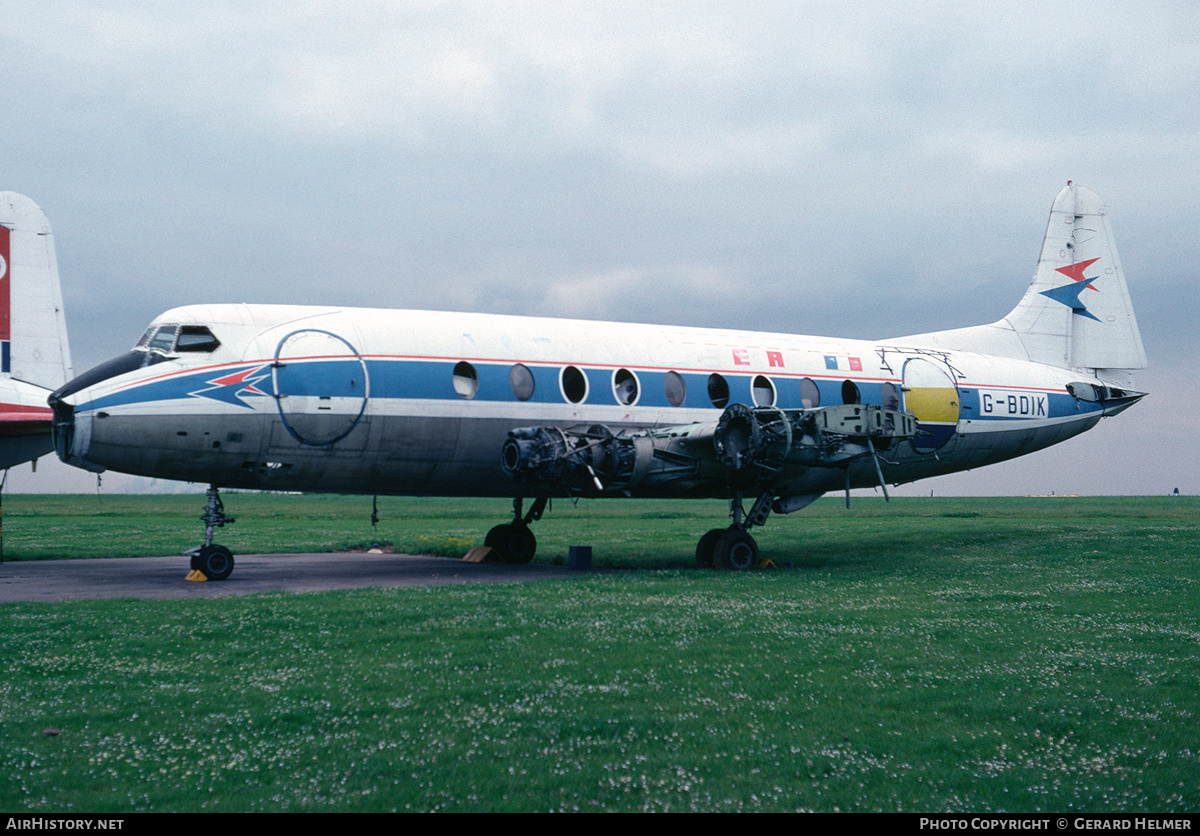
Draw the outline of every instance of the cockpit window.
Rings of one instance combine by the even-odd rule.
[[[164,353],[169,353],[172,349],[174,345],[176,333],[178,326],[174,325],[165,325],[158,328],[158,329],[146,344],[146,348],[152,351],[156,351]]]
[[[180,327],[176,346],[176,350],[180,352],[212,352],[221,344],[206,326],[184,325]]]
[[[161,326],[152,326],[144,333],[135,346],[135,349],[142,349],[163,354],[169,354],[174,351],[181,352],[213,352],[221,344],[208,327],[200,325],[163,325]]]

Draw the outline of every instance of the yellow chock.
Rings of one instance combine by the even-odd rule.
[[[210,580],[199,570],[191,570],[185,578],[186,581],[203,582]]]
[[[468,552],[462,559],[463,562],[480,563],[486,562],[493,551],[492,547],[484,546],[476,546],[471,548]]]

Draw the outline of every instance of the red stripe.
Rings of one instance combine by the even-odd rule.
[[[54,417],[51,408],[27,405],[3,404],[0,407],[0,422],[21,421],[50,421]]]

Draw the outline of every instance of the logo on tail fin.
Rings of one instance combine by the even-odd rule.
[[[1071,308],[1074,312],[1093,320],[1099,322],[1099,319],[1089,312],[1080,297],[1084,289],[1098,290],[1092,283],[1099,277],[1087,278],[1084,274],[1085,270],[1100,259],[1096,258],[1086,261],[1078,262],[1055,270],[1072,279],[1072,283],[1041,292],[1041,294]]]

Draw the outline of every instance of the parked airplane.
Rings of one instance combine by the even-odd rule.
[[[172,309],[154,320],[133,349],[80,376],[53,394],[55,447],[62,460],[83,468],[210,483],[204,546],[194,550],[193,568],[216,580],[228,576],[234,562],[229,550],[212,542],[213,530],[226,522],[217,487],[368,494],[515,496],[513,521],[492,528],[485,541],[511,562],[529,561],[536,547],[530,527],[552,496],[710,497],[730,500],[732,525],[705,533],[697,547],[697,563],[739,569],[757,565],[758,548],[749,531],[775,513],[795,512],[828,491],[912,481],[1014,458],[1075,436],[1144,397],[1128,389],[1130,372],[1147,364],[1105,210],[1095,193],[1070,183],[1055,199],[1036,275],[1016,309],[995,324],[873,342],[768,333],[442,312],[258,305],[199,305]]]
[[[12,192],[0,192],[0,470],[35,459],[53,450],[51,435],[52,412],[47,405],[47,396],[74,376],[71,367],[54,244],[49,222],[40,208],[28,198]]]

